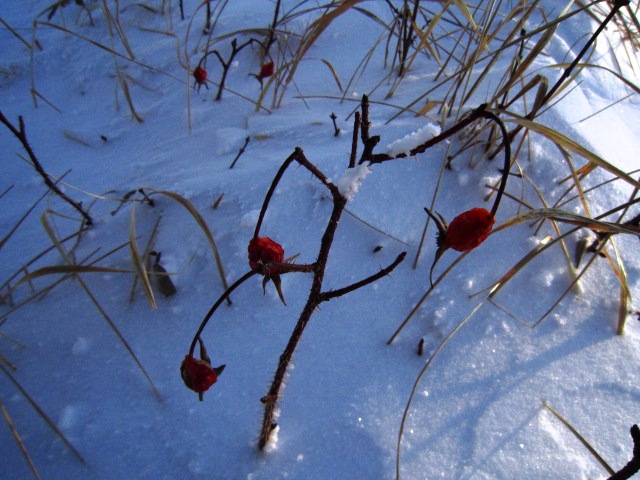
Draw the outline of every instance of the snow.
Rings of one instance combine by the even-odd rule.
[[[386,148],[386,153],[393,157],[395,157],[401,154],[409,155],[410,151],[425,143],[429,140],[437,136],[442,132],[439,126],[432,123],[428,123],[423,127],[389,144]]]
[[[360,188],[362,181],[371,171],[367,164],[362,164],[346,169],[337,182],[337,187],[341,195],[349,202],[351,202]]]
[[[620,286],[606,258],[596,258],[573,290],[564,251],[556,244],[538,256],[489,300],[487,289],[535,247],[558,235],[552,227],[526,224],[496,232],[469,254],[443,279],[391,346],[385,343],[429,287],[429,270],[436,248],[432,223],[419,254],[426,205],[449,219],[470,208],[490,205],[484,198],[499,178],[500,160],[486,161],[479,147],[467,149],[446,166],[447,155],[464,143],[454,137],[412,158],[348,168],[354,110],[363,92],[370,96],[371,135],[378,135],[390,155],[402,154],[440,132],[434,118],[405,114],[388,120],[433,85],[438,67],[431,58],[418,57],[407,78],[389,99],[384,27],[356,10],[337,18],[316,41],[276,109],[270,93],[256,112],[260,84],[248,74],[260,70],[259,48],[246,48],[234,60],[221,101],[215,102],[216,85],[196,91],[185,67],[196,65],[207,37],[201,35],[204,10],[198,1],[184,1],[186,20],[179,19],[178,2],[120,1],[120,20],[136,61],[117,58],[81,38],[90,38],[127,55],[120,36],[109,37],[101,2],[89,2],[95,27],[72,1],[50,20],[78,36],[39,23],[35,35],[43,49],[31,52],[6,28],[0,29],[0,110],[13,124],[23,115],[28,139],[47,172],[63,181],[62,190],[90,210],[96,224],[80,237],[63,243],[77,263],[99,260],[96,266],[126,271],[83,273],[30,300],[31,294],[61,278],[50,274],[19,285],[0,307],[0,398],[42,478],[147,479],[394,479],[401,417],[414,381],[442,340],[481,303],[479,310],[441,350],[418,385],[401,443],[401,479],[608,478],[607,472],[542,402],[560,412],[616,470],[631,456],[630,426],[638,422],[640,331],[634,300],[640,294],[639,241],[631,235],[613,238],[632,294],[624,335],[616,335]],[[265,195],[279,166],[298,146],[349,201],[336,233],[322,289],[339,289],[378,272],[406,250],[408,259],[379,281],[321,305],[308,324],[286,376],[275,434],[264,453],[255,448],[265,395],[282,352],[309,294],[311,273],[283,274],[284,307],[270,283],[264,296],[260,278],[252,278],[232,293],[233,304],[220,306],[202,335],[214,365],[228,365],[202,401],[182,383],[179,368],[201,319],[224,290],[204,231],[184,207],[166,196],[152,195],[156,206],[126,204],[113,215],[124,195],[139,188],[177,192],[195,206],[216,239],[229,284],[248,271],[247,250]],[[634,91],[605,70],[580,71],[559,102],[537,118],[637,178],[640,112]],[[332,205],[326,188],[304,168],[291,166],[276,189],[260,234],[275,239],[299,264],[314,263]],[[548,140],[533,134],[512,172],[496,225],[531,206],[537,208],[572,198],[562,180],[585,162],[574,155],[574,165]],[[57,197],[49,195],[28,215],[0,250],[2,284],[35,258],[26,271],[65,264],[65,260],[53,246],[41,220],[47,218],[59,239],[78,230],[77,213]],[[3,238],[47,190],[14,136],[0,124],[3,173],[0,183],[0,225]],[[137,246],[144,251],[157,224],[153,245],[178,290],[171,298],[156,292],[157,309],[152,309],[134,279],[128,243],[134,207]],[[586,12],[559,27],[544,56],[531,69],[554,81],[561,72],[552,65],[572,58],[595,26]],[[597,168],[584,179],[585,195],[594,216],[622,204],[634,195],[634,187]],[[213,36],[244,29],[265,29],[272,20],[273,2],[234,0],[222,11]],[[7,480],[32,478],[29,468],[4,419],[0,421],[0,477]],[[34,19],[52,0],[4,1],[2,19],[30,42]],[[608,46],[618,43],[616,28],[609,28],[589,61],[623,73],[637,86],[636,69],[612,59]],[[87,461],[83,465],[41,418],[4,370],[10,373]],[[463,111],[484,103],[508,66],[495,65]],[[161,394],[159,400],[104,316],[120,330]],[[127,79],[132,101],[143,122],[133,120],[116,73],[116,64]],[[317,12],[294,17],[288,27],[299,35],[317,18]],[[365,1],[357,4],[389,22],[387,2]],[[436,267],[434,279],[459,256],[447,250]],[[208,78],[217,82],[222,70],[213,55],[207,62]],[[565,239],[570,257],[587,231],[583,229]],[[566,4],[544,0],[539,8],[553,17]],[[576,197],[561,208],[584,215],[583,203]],[[152,13],[142,5],[165,4],[166,14]],[[381,41],[361,75],[361,60]],[[341,134],[335,137],[330,114],[336,113]],[[228,168],[249,136],[250,140],[233,169]],[[342,93],[325,61],[330,64],[346,90]],[[299,37],[291,34],[286,48],[296,49]],[[530,32],[541,22],[542,14],[529,20]],[[228,54],[230,38],[214,46]],[[432,92],[429,100],[442,100],[446,90]],[[81,285],[80,278],[101,307],[102,314]],[[424,355],[416,355],[419,340],[424,338]],[[625,219],[639,213],[633,206]]]

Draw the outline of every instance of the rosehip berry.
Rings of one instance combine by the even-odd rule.
[[[180,367],[181,376],[186,386],[190,389],[200,394],[206,391],[217,381],[218,375],[222,372],[223,366],[216,369],[212,368],[210,364],[201,360],[197,360],[190,355],[186,355]]]
[[[451,248],[462,253],[473,249],[480,245],[487,237],[491,231],[495,221],[494,214],[483,208],[474,208],[464,212],[453,219],[444,232],[443,242],[442,246],[445,248]]]
[[[260,81],[273,75],[274,71],[274,62],[272,61],[262,65],[261,68],[258,78]]]
[[[434,268],[445,251],[450,248],[460,252],[467,252],[477,247],[487,238],[491,231],[495,221],[494,214],[483,208],[474,208],[459,215],[448,225],[446,221],[440,214],[435,214],[425,207],[426,212],[434,221],[438,229],[437,238],[437,250],[430,271],[430,280],[432,285],[434,284],[432,279]]]
[[[205,69],[199,66],[193,71],[193,75],[195,80],[198,85],[201,85],[205,84],[207,77],[207,73]]]
[[[248,246],[249,265],[253,269],[266,276],[270,276],[279,273],[279,269],[276,265],[265,268],[266,265],[273,263],[284,263],[284,251],[282,246],[268,237],[255,237],[250,242]]]

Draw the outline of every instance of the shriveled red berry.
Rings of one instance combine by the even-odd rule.
[[[250,242],[248,246],[249,266],[253,269],[266,276],[277,275],[280,271],[277,266],[264,267],[272,263],[284,263],[284,251],[282,246],[268,237],[255,237]]]
[[[262,65],[258,77],[259,81],[269,77],[273,75],[274,71],[274,62],[272,61]]]
[[[207,73],[205,69],[199,66],[193,71],[193,75],[195,80],[197,84],[201,85],[205,83],[207,78]]]
[[[482,243],[487,237],[491,231],[495,221],[494,215],[489,211],[483,208],[473,208],[455,217],[447,227],[442,240],[444,248],[451,248],[457,251],[462,252],[472,250]]]
[[[217,373],[206,361],[198,360],[189,355],[186,355],[181,365],[180,369],[182,378],[186,386],[190,389],[198,393],[202,393],[209,389],[217,380],[219,372],[221,372],[219,367]]]

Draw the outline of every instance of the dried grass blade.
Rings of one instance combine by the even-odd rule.
[[[162,403],[162,397],[159,392],[150,376],[133,350],[116,325],[107,313],[102,307],[96,298],[92,293],[84,281],[81,276],[77,276],[78,281],[87,295],[116,335],[139,368],[144,377],[145,377],[157,399]]]
[[[410,321],[423,304],[439,284],[451,271],[460,261],[464,259],[469,252],[465,252],[460,255],[448,266],[425,292],[418,302],[414,306],[409,313],[386,342],[387,346],[393,343],[396,338]]]
[[[65,33],[79,38],[95,46],[116,56],[134,63],[142,65],[138,61],[133,60],[109,47],[102,44],[87,37],[72,31],[62,26],[47,22],[37,21],[36,24],[38,25],[42,25],[61,31]]]
[[[577,63],[576,68],[582,69],[591,68],[604,70],[612,75],[622,82],[635,92],[636,94],[640,94],[640,87],[629,80],[621,74],[612,69],[602,65],[590,63]],[[571,64],[567,63],[556,64],[557,67],[567,68]]]
[[[1,16],[0,18],[0,23],[5,26],[5,28],[19,40],[25,46],[26,46],[29,51],[32,51],[32,45],[23,38],[17,31],[12,28],[10,24],[5,21]]]
[[[143,119],[139,115],[134,107],[128,84],[126,78],[122,73],[118,67],[118,76],[121,87],[125,98],[129,107],[132,117],[139,123],[143,123]]]
[[[618,323],[616,333],[618,335],[622,335],[624,332],[624,328],[626,323],[626,319],[628,314],[628,301],[629,299],[628,288],[629,287],[625,288],[621,281],[620,292],[620,301],[618,315]],[[624,281],[626,284],[626,274],[624,277]]]
[[[611,238],[610,242],[615,253],[616,259],[611,258],[611,255],[605,252],[605,255],[620,285],[620,298],[617,327],[616,331],[617,335],[622,335],[624,332],[624,328],[628,311],[628,303],[632,296],[628,285],[628,281],[625,267],[615,242]]]
[[[49,194],[49,189],[44,193],[39,198],[23,215],[14,225],[10,230],[0,241],[0,251],[6,243],[11,237],[19,227],[26,219],[28,216],[45,197]]]
[[[149,383],[155,395],[159,401],[163,400],[154,383],[135,353],[114,322],[100,304],[80,275],[73,274],[87,295],[98,310],[104,319],[123,345],[139,368]],[[57,237],[52,227],[49,223],[47,217],[48,212],[44,212],[41,217],[42,222],[45,230],[62,256],[69,264],[74,265],[73,258],[64,248]],[[131,226],[132,238],[129,244],[133,259],[138,248],[135,245],[135,230],[134,209],[132,209],[132,219]],[[142,262],[142,274],[146,276],[146,271]],[[134,258],[134,264],[137,270],[138,266]],[[153,291],[150,289],[151,297],[153,300]],[[150,283],[147,276],[147,283],[150,287]],[[55,281],[54,286],[59,283]],[[152,306],[156,305],[154,300]],[[69,276],[65,276],[61,281]]]
[[[510,218],[494,229],[495,232],[523,223],[543,219],[548,219],[579,226],[583,228],[587,228],[597,232],[615,234],[621,233],[625,234],[640,235],[640,227],[629,225],[607,222],[575,214],[556,208],[541,208],[527,211]]]
[[[439,64],[442,63],[437,53],[430,46],[430,39],[435,29],[439,24],[442,18],[454,0],[448,0],[443,6],[441,10],[436,14],[432,16],[426,30],[423,31],[414,24],[412,24],[412,27],[417,36],[420,37],[420,43],[415,49],[416,53],[425,48],[430,51]],[[416,57],[415,53],[408,61],[406,66],[406,70],[410,70]]]
[[[129,243],[131,258],[138,280],[139,279],[145,293],[150,304],[153,309],[157,309],[157,306],[149,277],[146,270],[144,260],[137,246],[135,227],[135,209],[132,205],[131,214]]]
[[[594,457],[612,476],[615,472],[608,464],[580,433],[557,411],[546,401],[543,401],[543,406],[557,418],[564,426],[568,428],[571,433],[581,442]]]
[[[516,69],[510,77],[510,81],[497,93],[494,96],[494,98],[500,98],[509,90],[510,90],[514,83],[518,81],[533,62],[542,52],[553,37],[557,27],[556,23],[545,30],[541,38],[538,40],[529,53],[519,64]]]
[[[337,7],[325,14],[310,25],[308,29],[308,33],[303,40],[295,53],[285,84],[289,84],[293,79],[299,63],[318,38],[329,26],[334,20],[357,4],[365,0],[342,0]]]
[[[325,59],[321,58],[320,60],[325,64],[330,71],[337,85],[340,92],[341,93],[345,92],[344,91],[338,75],[335,69],[331,63]]]
[[[151,194],[159,194],[167,196],[181,204],[189,212],[203,232],[208,240],[214,255],[217,267],[224,289],[228,289],[228,286],[222,261],[214,238],[205,220],[193,204],[185,198],[174,192],[162,190],[156,190],[144,187]],[[229,298],[228,301],[230,303]]]
[[[549,243],[553,239],[549,236],[548,236],[541,240],[540,244],[538,245],[529,252],[519,261],[512,267],[498,280],[490,287],[484,291],[489,290],[489,298],[493,298],[513,277],[542,251]]]
[[[452,331],[442,341],[431,355],[419,373],[415,380],[410,394],[405,406],[398,434],[396,449],[396,480],[400,480],[401,454],[402,439],[412,402],[414,398],[420,383],[430,367],[433,361],[440,352],[447,344],[481,308],[487,300],[485,297]]]
[[[8,316],[22,307],[28,304],[35,299],[39,297],[43,297],[45,295],[58,285],[70,278],[75,274],[69,273],[58,279],[51,284],[35,292],[18,304],[12,306],[9,310],[5,311],[0,314],[0,327]],[[124,248],[128,245],[128,241],[114,248],[92,262],[89,266],[92,266],[116,252]],[[16,287],[14,284],[9,290],[8,294],[9,296]],[[4,288],[9,286],[9,282],[7,282],[1,287]],[[42,256],[43,255],[38,255],[31,263]],[[45,251],[49,251],[55,247],[53,246]],[[87,260],[85,258],[82,263]]]
[[[41,214],[40,220],[46,233],[53,243],[53,244],[56,249],[65,260],[69,263],[73,263],[69,256],[69,255],[62,245],[62,244],[55,231],[51,224],[49,223],[48,216],[51,212],[49,209]]]
[[[153,248],[154,243],[158,228],[160,222],[162,217],[160,215],[155,222],[144,252],[142,256],[145,260],[149,260],[149,255]],[[133,280],[129,298],[130,305],[134,300],[136,288],[138,280],[138,276],[136,275]],[[147,272],[149,269],[147,267]]]
[[[0,363],[0,369],[16,387],[26,399],[38,414],[50,428],[62,441],[82,464],[86,463],[84,459],[77,449],[71,443],[39,405],[20,384],[11,373]]]
[[[100,43],[80,34],[67,29],[67,28],[48,22],[36,21],[34,26],[43,25],[58,30],[87,42],[92,45],[100,49],[110,53],[116,57],[123,59],[134,64],[162,75],[167,76],[182,83],[182,80],[165,71],[126,56],[105,45]],[[36,92],[33,86],[34,82],[32,80],[32,94],[38,94],[39,97],[46,101],[46,99]],[[60,111],[56,106],[56,110]]]
[[[478,30],[478,26],[476,24],[472,14],[465,2],[461,0],[452,0],[452,3],[460,10],[463,15],[467,20],[471,26],[473,30]]]
[[[84,265],[79,265],[73,264],[71,265],[59,265],[43,267],[36,270],[25,275],[16,285],[17,286],[23,283],[29,282],[41,276],[61,274],[66,275],[78,273],[137,273],[131,270],[106,267],[96,267]]]
[[[15,441],[22,453],[26,461],[36,480],[40,480],[40,476],[36,467],[29,454],[27,449],[22,440],[17,430],[14,425],[10,416],[4,404],[0,400],[0,410],[13,436]]]
[[[109,24],[113,26],[123,46],[127,52],[131,60],[135,60],[135,56],[131,48],[123,28],[119,20],[119,14],[114,18],[111,12],[106,4],[106,0],[103,0],[103,8],[105,16]]]
[[[431,101],[427,100],[425,104],[422,108],[418,110],[417,114],[420,116],[426,116],[431,110],[439,105],[443,105],[441,101]]]
[[[549,127],[543,125],[512,114],[508,120],[524,128],[531,130],[544,136],[555,143],[560,147],[573,152],[581,156],[591,163],[605,170],[635,187],[640,189],[640,182],[634,179],[624,172],[576,142]]]

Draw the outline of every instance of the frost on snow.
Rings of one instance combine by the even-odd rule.
[[[351,201],[359,190],[361,180],[372,171],[365,165],[359,165],[352,168],[348,168],[339,179],[337,183],[338,190],[341,194],[348,202]]]
[[[402,138],[395,141],[388,145],[386,149],[386,153],[393,157],[404,153],[404,154],[409,155],[410,151],[440,134],[441,130],[439,126],[433,123],[429,123],[422,128],[407,135]]]

